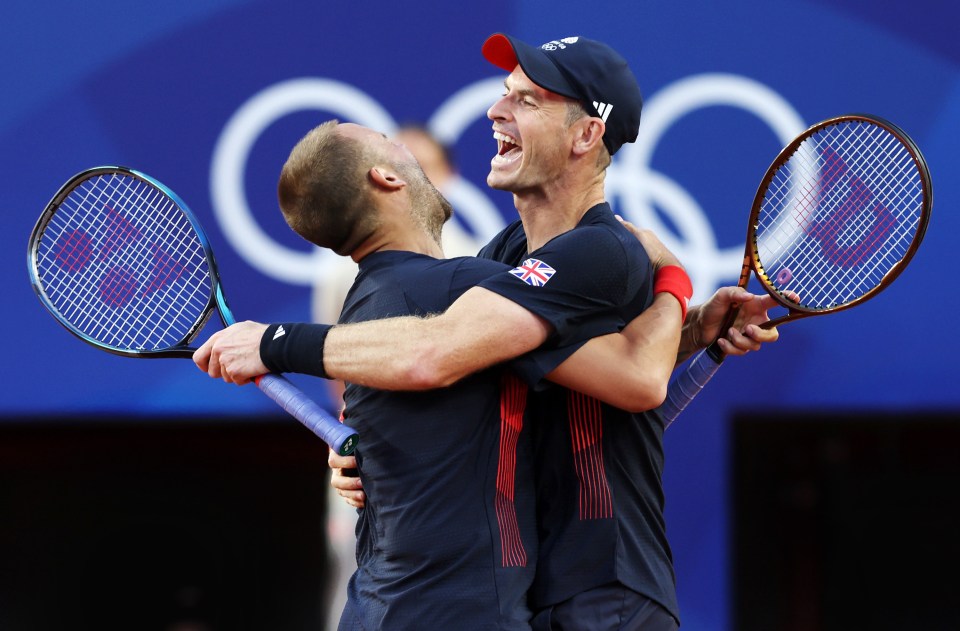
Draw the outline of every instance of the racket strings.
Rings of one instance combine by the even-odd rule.
[[[81,213],[87,209],[100,207],[105,212],[110,212],[107,206],[107,188],[95,188],[88,181],[84,183],[62,202],[60,207],[45,230],[44,237],[48,243],[60,243],[56,236],[61,224],[66,219],[76,233],[85,234],[90,242],[101,244],[90,266],[79,269],[72,267],[59,274],[56,267],[43,265],[43,248],[41,242],[40,253],[40,272],[47,294],[57,305],[61,313],[80,329],[98,339],[113,343],[104,332],[101,323],[105,305],[114,308],[114,316],[127,318],[117,308],[121,302],[121,278],[127,277],[126,268],[112,267],[108,271],[103,265],[117,245],[118,232],[130,234],[117,222],[107,220],[97,224]],[[100,295],[93,291],[81,291],[93,287],[94,279],[100,279],[96,286],[100,291]]]
[[[77,306],[86,319],[81,325],[87,327],[89,333],[106,343],[123,348],[145,348],[150,346],[150,342],[139,342],[137,338],[164,340],[162,336],[157,338],[157,323],[163,320],[159,318],[152,324],[147,312],[133,310],[135,303],[134,298],[138,290],[146,292],[142,285],[138,289],[138,276],[143,276],[142,270],[151,265],[145,257],[146,251],[130,247],[132,240],[146,238],[133,229],[126,219],[113,216],[100,235],[103,246],[101,250],[101,260],[110,262],[110,267],[100,275],[97,287],[99,294],[86,291],[85,300]],[[114,251],[122,251],[124,257],[121,263],[114,265],[112,259]],[[101,309],[105,304],[109,309]]]
[[[51,303],[64,319],[85,335],[105,345],[128,350],[152,350],[171,347],[183,341],[204,315],[212,290],[209,270],[204,249],[187,217],[169,197],[154,186],[128,175],[109,173],[94,176],[83,181],[67,194],[49,220],[37,245],[36,265],[38,280]]]
[[[811,134],[775,172],[767,187],[753,227],[755,239],[755,256],[764,282],[799,305],[813,310],[826,309],[856,300],[880,286],[887,274],[906,256],[918,232],[924,203],[923,180],[912,154],[896,136],[880,126],[863,121],[831,125]]]
[[[147,275],[141,288],[142,296],[151,298],[143,308],[131,301],[125,309],[131,315],[133,326],[126,330],[127,337],[121,340],[123,344],[134,343],[131,333],[139,333],[145,339],[164,340],[159,344],[148,348],[164,347],[178,342],[202,312],[209,294],[209,283],[202,283],[206,278],[205,258],[200,259],[201,285],[188,277],[185,283],[175,283],[179,274],[170,273],[176,268],[182,271],[186,266],[178,261],[182,255],[188,261],[190,251],[199,252],[201,248],[186,219],[172,201],[161,192],[153,187],[131,178],[120,181],[126,185],[138,184],[117,192],[128,196],[133,209],[153,209],[148,221],[140,221],[144,233],[136,248],[128,249],[124,259],[129,258],[131,265]],[[168,285],[170,290],[157,302],[155,292]],[[201,294],[195,294],[199,286]],[[200,300],[191,299],[191,294]]]
[[[169,330],[177,342],[188,332],[181,327],[196,322],[205,309],[210,292],[209,273],[202,247],[188,221],[173,201],[157,189],[143,183],[138,189],[138,196],[135,202],[137,208],[154,208],[160,210],[149,223],[143,224],[150,245],[149,260],[151,271],[149,283],[143,290],[145,294],[152,294],[167,287],[171,288],[160,301],[153,302],[157,309],[162,309],[164,317],[156,319],[154,329],[146,316],[157,311],[146,311],[137,315],[137,322],[143,325],[143,331],[161,339],[169,332],[160,330],[160,325],[166,322],[177,323],[182,326]],[[193,274],[186,276],[183,283],[175,283],[188,269]],[[145,259],[147,254],[146,250],[137,250],[139,254]],[[192,254],[196,263],[188,267]]]

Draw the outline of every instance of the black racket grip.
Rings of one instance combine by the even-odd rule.
[[[685,369],[674,378],[668,387],[667,396],[659,411],[664,422],[664,428],[668,427],[687,406],[719,369],[723,358],[722,352],[719,348],[713,349],[715,343],[694,357],[688,364]]]
[[[257,386],[268,396],[330,446],[334,451],[343,456],[350,455],[356,447],[359,439],[356,431],[338,421],[283,376],[276,374],[266,374],[256,379]]]

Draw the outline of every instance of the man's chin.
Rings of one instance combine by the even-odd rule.
[[[495,190],[504,190],[509,191],[510,189],[509,180],[501,174],[491,172],[487,177],[486,182],[488,187]]]

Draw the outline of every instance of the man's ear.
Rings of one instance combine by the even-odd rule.
[[[582,155],[594,150],[598,145],[602,145],[602,138],[605,131],[605,124],[600,118],[594,117],[584,117],[575,123],[576,135],[574,139],[573,150],[575,154]]]
[[[368,175],[375,185],[388,191],[399,190],[406,186],[406,182],[394,171],[385,167],[375,166],[370,169]]]

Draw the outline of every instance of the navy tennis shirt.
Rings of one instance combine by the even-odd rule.
[[[367,501],[357,523],[357,570],[351,578],[339,629],[401,629],[512,630],[529,629],[530,612],[526,600],[536,563],[536,537],[530,432],[523,429],[527,386],[501,367],[471,375],[450,387],[426,392],[381,391],[348,383],[344,395],[346,420],[363,437],[355,453]],[[411,252],[387,251],[370,254],[360,262],[358,276],[346,299],[340,320],[341,324],[405,315],[423,315],[442,312],[463,292],[508,267],[492,261],[475,258],[440,260]]]
[[[534,611],[563,601],[578,593],[617,581],[657,602],[679,620],[672,556],[666,536],[662,485],[663,455],[663,424],[656,410],[635,415],[541,380],[581,345],[584,338],[617,331],[652,304],[652,266],[641,244],[617,220],[606,202],[589,209],[575,229],[556,237],[534,252],[527,252],[527,242],[520,221],[508,226],[481,251],[480,256],[516,266],[479,284],[511,300],[552,323],[555,332],[542,351],[514,362],[518,371],[533,388],[527,412],[533,429],[539,550],[537,570],[530,601]]]

